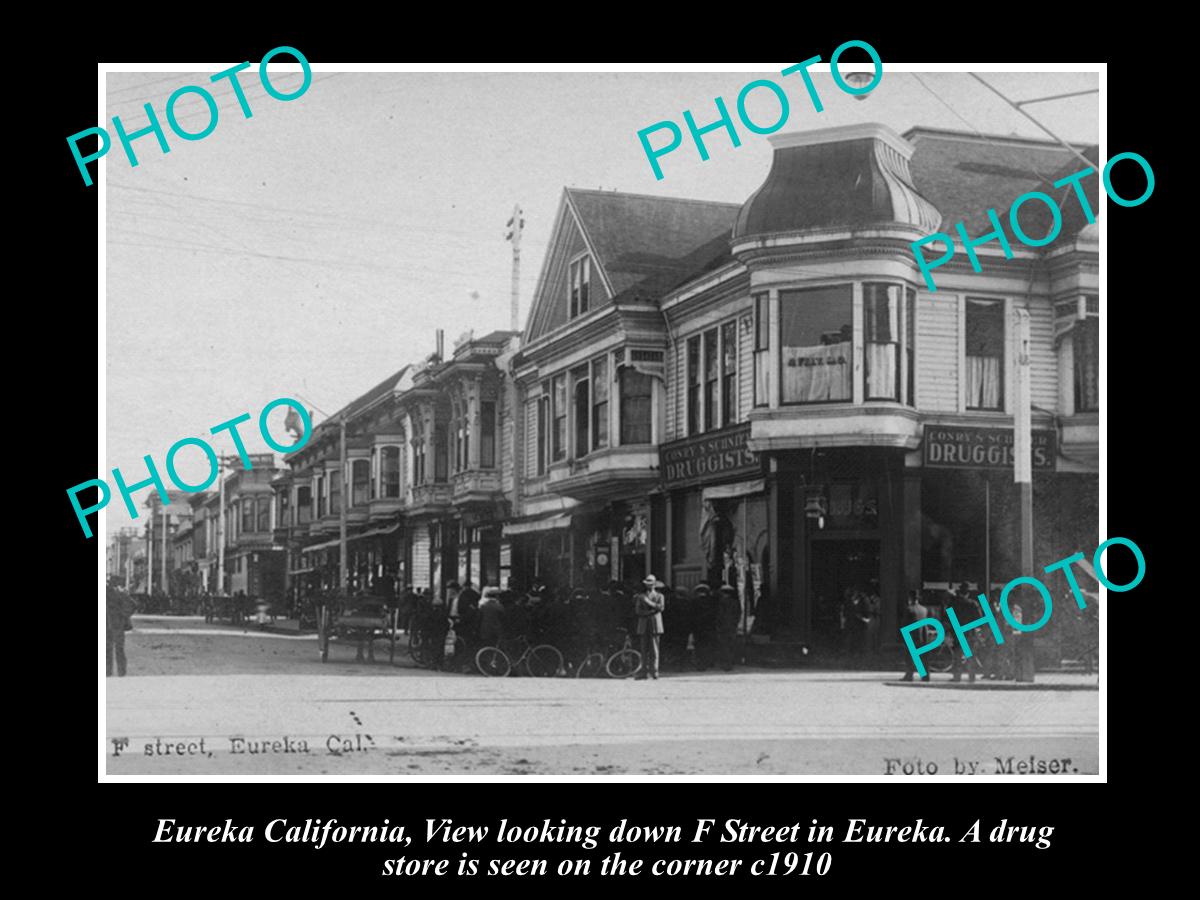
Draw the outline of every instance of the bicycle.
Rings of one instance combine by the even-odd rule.
[[[634,676],[642,669],[642,654],[632,646],[632,639],[627,629],[618,629],[623,635],[623,645],[606,660],[605,669],[609,677],[616,679],[622,679]]]
[[[521,649],[515,660],[499,646],[484,646],[476,654],[475,659],[476,667],[482,675],[490,677],[507,677],[510,673],[523,669],[526,674],[533,677],[553,677],[563,670],[563,656],[557,648],[549,644],[531,645],[526,637],[522,637],[508,643],[510,650]]]

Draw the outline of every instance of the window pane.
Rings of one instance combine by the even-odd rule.
[[[866,380],[865,399],[899,400],[900,326],[900,289],[899,285],[871,284],[864,284],[864,349]]]
[[[700,430],[699,406],[700,390],[700,337],[689,338],[687,345],[687,412],[688,434],[697,434]]]
[[[736,387],[737,381],[737,333],[736,322],[730,322],[722,326],[722,357],[721,376],[722,380],[721,415],[722,425],[728,425],[735,421],[737,413]]]
[[[437,425],[434,430],[434,483],[442,483],[446,481],[448,476],[448,449],[447,430],[445,425]]]
[[[592,431],[593,449],[608,447],[608,403],[609,387],[607,375],[607,358],[602,357],[592,363],[592,400],[593,404],[592,423]]]
[[[329,510],[331,514],[339,514],[341,501],[341,488],[342,476],[340,471],[334,470],[328,474],[330,489],[330,506]]]
[[[580,277],[580,290],[579,309],[580,313],[586,312],[589,308],[590,282],[590,258],[584,257],[580,263],[581,274]]]
[[[495,448],[497,424],[496,419],[496,401],[482,401],[481,406],[480,464],[481,468],[495,468]]]
[[[400,448],[395,446],[386,446],[382,448],[381,461],[381,478],[382,496],[386,498],[398,498],[400,494]]]
[[[852,400],[852,344],[853,296],[850,284],[812,289],[781,292],[781,375],[782,403],[800,403]]]
[[[258,501],[258,515],[257,530],[260,532],[265,532],[269,530],[270,526],[270,500],[266,497],[261,497]]]
[[[755,313],[755,350],[764,351],[769,349],[769,294],[759,294],[754,297]]]
[[[357,507],[367,502],[369,494],[370,466],[368,460],[357,460],[352,463],[352,496],[351,507]]]
[[[1002,409],[1004,401],[1003,392],[1004,367],[1003,363],[1004,347],[1004,302],[1000,300],[967,299],[966,324],[966,381],[967,395],[966,406],[970,409]]]
[[[1077,412],[1094,411],[1099,410],[1099,390],[1098,386],[1099,364],[1099,323],[1098,318],[1090,316],[1076,324],[1073,334],[1075,373],[1075,407]]]
[[[553,378],[552,409],[554,420],[553,429],[552,458],[556,461],[566,457],[566,422],[567,409],[566,378],[564,374]]]
[[[638,444],[647,444],[651,442],[651,407],[652,381],[651,377],[630,368],[621,369],[620,426],[621,445]]]
[[[907,382],[907,404],[916,407],[915,386],[915,371],[916,363],[914,350],[915,342],[916,291],[907,287],[905,291],[906,313],[906,325],[907,371],[905,375]]]
[[[575,457],[583,457],[590,451],[589,425],[591,414],[591,407],[589,393],[589,374],[587,365],[572,371],[574,411],[575,443],[574,453]]]
[[[254,508],[256,503],[252,497],[247,497],[240,500],[241,514],[241,526],[243,532],[253,532],[255,528]]]
[[[712,329],[704,334],[704,360],[705,430],[711,430],[717,427],[718,419],[718,376],[719,368],[718,345],[718,329]]]
[[[544,396],[538,400],[537,413],[537,474],[544,474],[546,467],[546,452],[548,432],[548,400]]]

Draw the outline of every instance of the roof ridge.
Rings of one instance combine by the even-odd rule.
[[[692,203],[716,206],[741,207],[742,203],[738,202],[707,200],[696,198],[681,198],[613,190],[604,190],[568,187],[564,187],[564,191],[576,194],[588,194],[604,196],[616,196],[682,203]]]
[[[1020,136],[970,132],[962,130],[940,128],[932,126],[914,125],[901,134],[908,141],[910,134],[919,133],[935,136],[944,136],[967,139],[973,141],[1002,141],[1010,143],[1034,144],[1054,149],[1065,150],[1060,142],[1052,139]],[[1090,142],[1066,141],[1070,146],[1080,150],[1098,147],[1098,144]]]

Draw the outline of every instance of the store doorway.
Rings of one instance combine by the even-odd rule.
[[[811,600],[810,630],[814,651],[838,655],[852,655],[861,652],[867,640],[862,623],[858,621],[851,606],[853,591],[864,591],[879,596],[880,540],[813,539],[810,543],[810,569],[809,596]]]

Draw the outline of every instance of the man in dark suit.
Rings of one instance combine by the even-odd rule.
[[[663,626],[662,613],[665,607],[665,597],[656,589],[662,586],[652,574],[643,581],[643,589],[634,598],[634,607],[637,618],[636,630],[641,639],[641,649],[643,668],[637,678],[644,679],[648,676],[654,679],[658,679],[660,638],[664,631]]]
[[[127,661],[125,651],[125,631],[131,627],[131,617],[134,607],[133,601],[125,591],[118,587],[108,587],[106,597],[106,677],[113,675],[113,660],[115,656],[118,677],[125,677],[127,668]]]
[[[929,609],[920,602],[919,595],[916,590],[910,590],[908,601],[901,625],[908,625],[930,617]],[[907,681],[912,681],[915,673],[915,667],[912,655],[905,649],[906,671],[900,680]],[[923,633],[931,630],[929,626],[926,626],[913,635],[915,644],[919,647],[924,646],[929,640],[928,635]],[[922,681],[930,681],[930,674],[927,669],[922,677]]]

